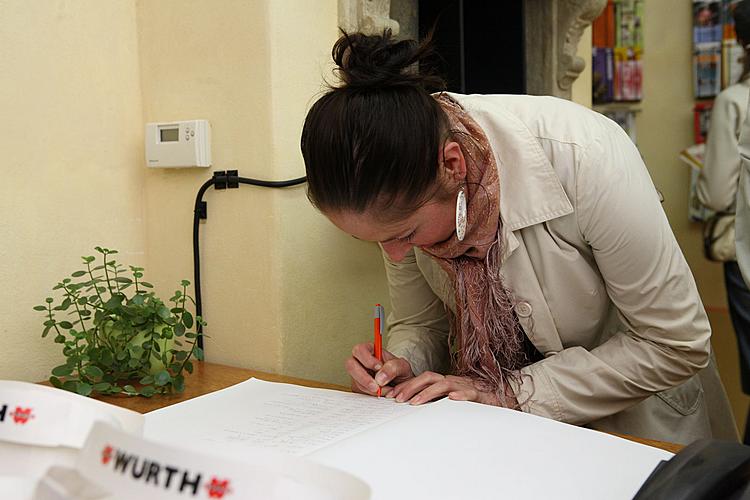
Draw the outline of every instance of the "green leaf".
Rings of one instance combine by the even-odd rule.
[[[184,378],[182,375],[178,375],[174,377],[173,384],[174,390],[177,392],[183,392],[185,387],[185,383]]]
[[[185,333],[186,329],[184,325],[182,324],[176,324],[174,328],[174,335],[178,337],[183,336]]]
[[[46,303],[51,304],[53,302],[53,298],[49,297],[48,296],[45,300]]]
[[[166,319],[171,317],[171,314],[169,310],[166,306],[162,305],[158,308],[157,312],[158,316],[162,318],[162,319]]]
[[[65,337],[62,335],[58,335],[54,337],[54,342],[60,344],[65,343]],[[48,328],[50,328],[49,326]]]
[[[48,309],[48,307],[41,305],[37,305],[36,307],[35,305],[33,309],[37,311],[47,311]]]
[[[73,370],[73,366],[66,364],[65,365],[61,365],[56,367],[52,369],[52,374],[59,377],[62,376],[67,376],[72,374]]]
[[[52,376],[49,379],[50,383],[55,387],[57,388],[61,388],[63,387],[63,383],[62,382],[59,378]]]
[[[70,275],[73,277],[81,277],[87,274],[87,272],[85,271],[80,270],[78,271],[74,272]]]
[[[63,382],[62,388],[65,390],[72,392],[77,392],[77,385],[78,381],[76,380],[65,380],[67,381]]]
[[[86,305],[88,301],[86,297],[79,297],[77,301],[78,305]]]
[[[42,333],[42,338],[45,338],[48,334],[52,327],[51,325],[45,327]]]
[[[128,284],[133,282],[130,278],[124,277],[118,277],[113,280],[116,281],[116,282]]]
[[[88,366],[84,368],[84,372],[87,376],[92,378],[99,379],[104,376],[103,375],[103,371],[98,367],[93,365],[88,365]]]
[[[103,305],[107,309],[113,309],[117,307],[122,304],[124,297],[125,299],[124,295],[120,294],[115,294]]]
[[[154,381],[157,386],[163,386],[170,382],[172,378],[169,373],[165,370],[163,370],[159,372],[154,376]]]
[[[143,385],[148,385],[153,383],[154,381],[154,377],[150,375],[146,375],[148,376],[145,376],[139,380],[139,383]]]
[[[149,385],[142,387],[139,392],[139,394],[145,397],[151,397],[155,394],[156,390],[153,386]]]
[[[204,358],[204,353],[202,348],[196,346],[194,352],[195,358],[200,361],[202,361]]]
[[[187,311],[185,311],[182,318],[182,321],[186,328],[190,329],[193,325],[193,317],[191,313]]]
[[[131,385],[126,385],[122,388],[125,392],[129,393],[136,394],[137,392],[135,388]]]
[[[78,382],[77,386],[76,387],[76,392],[81,395],[85,396],[89,396],[91,393],[93,388],[90,384],[83,382]]]
[[[62,321],[58,323],[59,327],[65,329],[69,329],[73,328],[73,324],[68,321]]]
[[[106,382],[99,382],[101,383],[94,384],[93,389],[94,391],[101,392],[107,391],[112,387],[110,383]]]
[[[100,359],[100,363],[106,366],[110,366],[112,365],[114,361],[114,357],[112,351],[108,350],[104,350],[101,354]]]
[[[183,351],[179,351],[175,353],[175,358],[179,361],[184,361],[187,357],[187,352]]]
[[[151,283],[143,281],[139,283],[140,285],[146,288],[153,288],[153,285]]]
[[[185,364],[185,370],[190,374],[194,373],[193,372],[193,364],[191,361],[187,361]]]

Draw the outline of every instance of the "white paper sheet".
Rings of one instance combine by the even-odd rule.
[[[191,441],[196,445],[210,449],[227,445],[272,450],[295,455],[305,455],[330,444],[366,431],[371,428],[419,409],[383,398],[378,399],[358,394],[267,382],[255,378],[224,390],[148,413],[143,435],[152,439],[180,434],[193,436]]]
[[[373,490],[373,499],[416,498],[446,499],[453,498],[483,498],[630,499],[660,460],[671,458],[670,453],[605,434],[514,411],[471,403],[445,400],[419,407],[341,392],[265,382],[253,379],[228,389],[146,414],[145,435],[167,443],[190,433],[192,446],[209,447],[215,452],[234,455],[258,447],[305,455],[314,461],[349,472],[365,480]]]

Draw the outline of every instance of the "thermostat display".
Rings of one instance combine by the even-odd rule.
[[[145,147],[147,166],[152,167],[209,167],[211,163],[211,132],[210,125],[207,120],[192,120],[185,121],[162,123],[146,123],[145,138]]]

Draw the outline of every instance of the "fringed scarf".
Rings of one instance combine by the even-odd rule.
[[[499,204],[499,181],[496,163],[489,141],[480,126],[450,97],[442,94],[436,98],[448,118],[453,139],[460,144],[466,161],[467,172],[465,190],[467,201],[467,227],[464,241],[459,241],[455,234],[448,240],[422,249],[434,258],[449,276],[454,286],[456,306],[455,317],[451,312],[451,334],[450,345],[455,347],[452,357],[455,375],[471,377],[484,390],[495,392],[504,406],[510,405],[509,395],[513,394],[507,381],[518,378],[518,370],[527,363],[523,342],[524,334],[513,311],[513,298],[502,282],[499,270],[502,252],[501,222]]]

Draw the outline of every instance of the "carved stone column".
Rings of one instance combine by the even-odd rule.
[[[382,33],[384,29],[391,29],[394,36],[399,34],[399,23],[390,18],[390,0],[338,0],[338,9],[339,27],[350,33],[357,32],[361,32],[369,35]]]
[[[578,43],[584,30],[602,11],[606,5],[606,0],[525,0],[526,74],[527,94],[550,95],[571,99],[571,85],[590,61],[585,61],[576,55]]]

